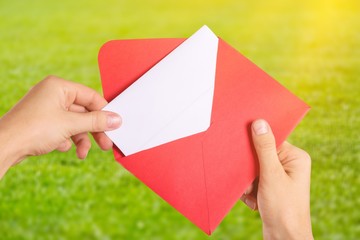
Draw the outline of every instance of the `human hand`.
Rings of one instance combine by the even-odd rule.
[[[103,132],[107,130],[112,130],[119,127],[121,123],[121,118],[117,114],[110,112],[100,111],[107,103],[105,99],[92,89],[77,83],[70,82],[53,76],[49,76],[35,86],[6,114],[0,120],[0,159],[1,163],[0,178],[8,168],[28,156],[46,154],[56,149],[60,151],[68,151],[71,147],[73,141],[76,146],[77,155],[80,159],[84,159],[87,155],[91,145],[88,132],[91,132],[96,142],[104,150],[109,150],[112,146],[112,142]]]
[[[247,189],[241,198],[248,206],[254,210],[258,209],[263,223],[263,231],[264,239],[313,239],[311,227],[310,210],[310,184],[311,162],[310,156],[304,151],[286,142],[281,145],[277,150],[274,136],[268,123],[263,120],[258,120],[252,123],[252,133],[253,143],[258,157],[260,169],[260,175],[257,181]]]

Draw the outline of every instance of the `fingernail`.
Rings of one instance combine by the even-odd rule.
[[[253,210],[257,209],[256,208],[256,202],[248,197],[248,198],[245,199],[245,204],[250,208]]]
[[[262,120],[257,120],[253,123],[252,127],[256,135],[260,135],[268,133],[268,123],[267,125],[266,121]]]
[[[122,121],[121,117],[117,114],[112,112],[108,112],[107,115],[107,126],[109,130],[112,130],[117,128],[121,126]]]

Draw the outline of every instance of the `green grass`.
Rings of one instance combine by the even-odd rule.
[[[0,115],[4,114],[29,88],[50,73],[82,83],[101,91],[97,62],[97,52],[102,44],[111,39],[171,37],[187,37],[206,23],[220,36],[239,50],[293,92],[311,105],[312,109],[290,137],[290,141],[308,151],[313,158],[311,197],[313,231],[316,239],[358,239],[360,235],[360,198],[358,189],[360,184],[360,142],[359,138],[360,120],[360,6],[358,1],[333,0],[329,1],[240,1],[236,0],[166,1],[154,0],[150,1],[130,0],[91,1],[77,0],[48,1],[0,0]],[[153,193],[115,162],[111,152],[101,152],[98,147],[93,147],[87,159],[83,162],[76,159],[74,149],[65,154],[55,152],[45,156],[29,159],[10,170],[0,184],[0,239],[207,239],[208,237]],[[238,203],[214,233],[212,239],[261,239],[261,222],[258,214],[247,209],[244,204]]]

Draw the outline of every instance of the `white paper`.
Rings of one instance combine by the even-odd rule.
[[[121,115],[123,122],[119,129],[106,132],[109,137],[124,154],[128,155],[166,143],[207,130],[210,125],[215,79],[218,39],[215,35],[207,26],[204,26],[174,50],[108,104],[103,110],[115,112]]]

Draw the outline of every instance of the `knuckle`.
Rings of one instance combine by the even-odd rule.
[[[49,87],[53,87],[54,85],[59,84],[59,78],[53,75],[48,75],[47,77],[42,80],[40,84],[43,86]]]
[[[90,103],[88,107],[91,109],[95,110],[99,110],[101,109],[97,108],[94,107],[96,102],[97,97],[97,93],[95,91],[91,93],[91,95],[90,99],[91,99]]]
[[[92,126],[92,131],[94,132],[98,131],[99,127],[99,118],[98,114],[97,114],[93,112],[91,112]]]
[[[52,75],[48,75],[43,81],[43,82],[48,83],[52,83],[58,80],[58,78],[56,76]]]
[[[303,160],[303,161],[307,166],[311,166],[311,156],[306,152],[307,151],[301,150],[299,154],[300,154],[300,156]]]
[[[104,120],[102,116],[99,112],[91,112],[92,120],[92,132],[98,132],[103,131]]]
[[[259,149],[263,150],[267,150],[274,149],[275,147],[275,143],[273,139],[263,139],[262,141],[258,141],[256,144],[256,147]]]
[[[54,84],[57,80],[57,78],[55,76],[49,75],[48,76],[44,78],[44,79],[33,86],[27,91],[30,92],[40,92],[44,93],[45,92],[49,89],[54,88]]]

